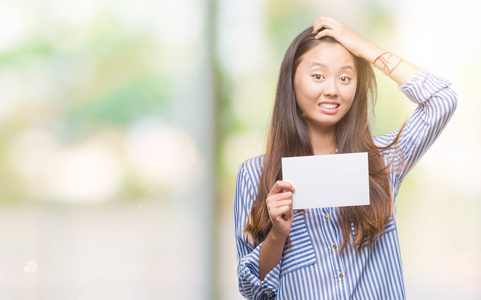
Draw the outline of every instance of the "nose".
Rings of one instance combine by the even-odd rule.
[[[326,97],[336,97],[338,94],[338,88],[335,80],[333,79],[329,79],[331,80],[326,80],[325,85],[324,91],[323,92]]]

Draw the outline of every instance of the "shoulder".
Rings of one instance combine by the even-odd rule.
[[[237,178],[237,182],[239,185],[239,181],[243,181],[243,183],[248,185],[257,192],[258,184],[264,167],[265,155],[261,155],[256,157],[251,158],[245,161],[240,165]]]
[[[239,216],[243,220],[242,222],[246,223],[248,218],[248,213],[251,209],[258,192],[258,187],[264,164],[264,154],[247,160],[240,165],[235,185],[234,202],[234,215]]]
[[[264,165],[265,155],[260,155],[249,159],[245,161],[241,164],[241,168],[253,169],[258,170],[262,170]]]
[[[265,155],[261,155],[249,159],[245,161],[240,165],[239,169],[239,173],[243,173],[251,179],[257,182],[258,182],[259,179],[262,173],[263,167],[264,167]]]

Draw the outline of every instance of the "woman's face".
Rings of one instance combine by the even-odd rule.
[[[308,125],[311,129],[320,128],[327,128],[333,126],[343,118],[350,108],[356,91],[357,81],[357,74],[353,57],[344,47],[337,43],[324,42],[303,54],[301,61],[297,68],[294,78],[294,88],[298,105],[301,110]]]

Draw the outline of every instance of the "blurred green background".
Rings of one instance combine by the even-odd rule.
[[[481,241],[479,220],[481,211],[481,129],[479,96],[481,92],[481,36],[480,1],[470,0],[452,2],[363,0],[317,1],[139,0],[134,2],[113,0],[5,0],[0,3],[0,203],[0,299],[241,299],[237,286],[232,207],[233,190],[238,166],[245,160],[264,152],[280,62],[291,40],[323,13],[344,21],[362,35],[439,76],[450,79],[459,98],[458,110],[445,131],[405,181],[398,198],[397,216],[408,299],[481,299]],[[403,124],[415,107],[397,91],[396,85],[376,70],[379,92],[374,123],[375,134],[381,134]]]

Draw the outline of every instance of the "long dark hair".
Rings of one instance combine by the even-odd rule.
[[[388,172],[381,155],[381,151],[385,150],[398,141],[401,131],[390,145],[381,148],[376,146],[373,142],[368,119],[368,99],[375,103],[377,86],[373,69],[369,62],[353,55],[358,78],[356,92],[351,107],[343,119],[336,124],[336,138],[338,153],[368,152],[370,195],[370,205],[345,207],[340,208],[340,218],[344,238],[340,251],[344,250],[351,238],[351,230],[354,225],[353,244],[357,246],[358,252],[366,243],[371,247],[373,240],[383,231],[384,226],[391,216],[393,208],[393,203],[388,176]],[[274,107],[266,151],[263,171],[259,182],[258,193],[251,211],[249,221],[244,229],[253,244],[258,244],[264,240],[272,226],[266,205],[266,198],[272,186],[282,177],[281,162],[282,157],[314,155],[308,131],[307,125],[297,104],[293,83],[294,76],[303,54],[321,43],[338,43],[334,38],[324,37],[318,40],[312,32],[311,26],[298,35],[293,41],[287,50],[281,66]]]

